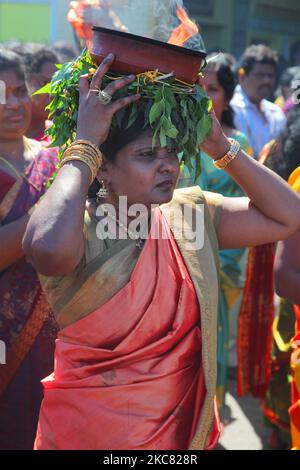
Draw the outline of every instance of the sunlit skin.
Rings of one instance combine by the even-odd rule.
[[[256,63],[250,73],[243,76],[240,75],[240,83],[244,91],[252,102],[258,106],[263,99],[269,98],[271,94],[274,89],[276,81],[276,74],[275,67],[270,64],[264,64]]]
[[[162,204],[171,201],[178,179],[180,170],[179,160],[175,152],[171,152],[166,148],[161,148],[159,145],[152,149],[152,131],[148,130],[143,133],[135,140],[123,148],[117,153],[116,160],[113,162],[106,161],[104,168],[98,173],[99,181],[104,180],[109,191],[109,202],[114,203],[120,195],[126,195],[128,199],[129,204],[133,204],[137,202],[149,207],[153,204]]]

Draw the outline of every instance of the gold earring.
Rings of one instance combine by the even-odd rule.
[[[101,180],[101,187],[98,193],[97,194],[98,198],[107,198],[108,196],[108,190],[105,185],[106,184],[104,180]]]

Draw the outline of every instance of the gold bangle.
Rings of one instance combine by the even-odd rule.
[[[75,161],[79,161],[85,164],[89,167],[91,174],[90,185],[93,183],[97,175],[98,170],[97,166],[92,164],[90,159],[82,156],[75,155],[66,158],[61,162],[60,167],[61,168],[67,163],[73,162]]]
[[[90,154],[94,155],[99,161],[99,165],[102,164],[102,160],[103,160],[102,154],[98,147],[95,146],[95,145],[88,141],[84,140],[78,140],[74,142],[66,149],[65,153],[67,153],[75,150],[81,150]]]
[[[213,163],[216,168],[222,170],[226,168],[237,156],[241,148],[240,144],[235,140],[230,138],[229,141],[231,142],[231,146],[230,149],[226,155],[220,159],[217,160]]]
[[[65,151],[60,164],[60,168],[66,163],[74,161],[80,161],[86,164],[89,168],[91,172],[91,185],[98,174],[97,173],[103,162],[102,152],[93,144],[91,142],[83,140],[77,140],[70,145]]]
[[[90,160],[91,165],[97,167],[97,170],[100,166],[99,163],[99,159],[97,158],[93,155],[88,152],[80,150],[78,150],[74,148],[73,150],[65,153],[62,159],[62,162],[66,160],[67,158],[71,158],[77,156],[85,158]]]
[[[70,156],[78,154],[86,156],[92,159],[93,162],[99,167],[101,166],[102,162],[102,155],[99,150],[99,152],[95,153],[95,151],[89,147],[85,147],[76,144],[71,146],[64,152],[63,159],[64,159]]]
[[[76,144],[77,145],[84,145],[88,146],[92,148],[98,153],[98,152],[101,153],[98,147],[90,142],[91,141],[81,139],[80,140],[76,140],[72,145]]]

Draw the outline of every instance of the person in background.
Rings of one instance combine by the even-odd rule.
[[[61,63],[70,62],[72,61],[78,56],[79,52],[73,44],[63,41],[59,41],[55,43],[52,45],[54,52],[59,56],[60,62]]]
[[[300,450],[300,353],[300,260],[300,253],[299,249],[300,239],[300,230],[286,241],[278,244],[275,261],[275,272],[276,290],[279,295],[287,300],[293,307],[294,316],[293,321],[294,326],[296,321],[296,334],[290,343],[293,350],[291,354],[292,391],[291,398],[291,405],[289,409],[290,420],[292,439],[292,445],[294,450]],[[289,183],[296,192],[300,193],[300,165],[292,174],[289,179]]]
[[[26,54],[23,58],[26,68],[26,75],[30,93],[32,94],[36,91],[44,86],[51,81],[53,74],[57,71],[55,65],[59,63],[59,59],[58,55],[48,48],[42,46],[38,51],[33,54]],[[30,126],[27,132],[27,137],[37,140],[43,140],[45,137],[45,131],[50,124],[48,120],[48,112],[46,108],[49,103],[49,94],[40,94],[32,97],[32,117]]]
[[[282,110],[275,104],[267,100],[271,95],[275,88],[278,59],[276,52],[264,45],[254,45],[247,48],[240,61],[238,70],[239,84],[236,89],[231,104],[235,113],[235,122],[236,128],[243,132],[247,136],[254,151],[254,155],[257,159],[263,147],[263,146],[273,139],[277,138],[284,128],[286,124],[286,118]]]
[[[221,275],[219,308],[218,317],[218,380],[217,397],[219,406],[225,405],[225,399],[228,370],[228,361],[230,333],[229,332],[231,323],[231,334],[234,338],[236,334],[237,315],[244,282],[245,260],[246,249],[239,249],[235,250],[221,250],[220,255]],[[235,129],[234,120],[234,112],[230,105],[235,87],[235,81],[231,57],[227,54],[213,54],[208,57],[208,64],[205,70],[204,77],[202,84],[205,90],[212,100],[214,110],[227,137],[234,138],[249,155],[254,154],[246,136]],[[218,171],[215,167],[210,157],[201,151],[201,175],[195,183],[199,184],[202,190],[219,193],[227,197],[242,197],[244,194],[242,190],[232,178],[227,173]],[[179,185],[184,186],[184,178]]]
[[[266,424],[271,431],[268,443],[271,449],[289,449],[291,440],[288,410],[291,403],[290,390],[291,375],[290,362],[291,351],[290,342],[294,334],[294,318],[293,305],[285,299],[280,299],[278,306],[275,310],[276,314],[274,320],[274,288],[273,284],[274,272],[274,255],[275,247],[272,243],[264,246],[249,248],[246,287],[243,300],[243,307],[240,318],[246,325],[250,318],[254,334],[253,343],[250,338],[249,344],[262,344],[266,337],[272,339],[272,348],[266,348],[264,354],[260,353],[252,346],[252,353],[257,356],[260,363],[271,363],[270,377],[268,381],[262,408]],[[279,138],[264,146],[259,159],[260,163],[275,172],[285,180],[288,181],[290,175],[300,164],[300,106],[296,106],[289,114],[286,128]]]
[[[297,86],[296,80],[300,83],[300,66],[295,67],[291,67],[286,70],[282,75],[280,79],[280,88],[279,95],[276,100],[275,103],[283,110],[286,115],[288,115],[290,111],[294,108],[295,102],[293,94],[296,90]]]
[[[2,45],[3,47],[12,51],[16,53],[22,57],[24,57],[27,55],[33,55],[39,51],[43,46],[44,48],[43,44],[34,42],[27,42],[11,41],[7,41]]]
[[[25,137],[30,124],[32,106],[25,78],[25,70],[20,56],[9,50],[0,48],[0,78],[6,85],[6,104],[0,104],[0,290],[0,339],[5,343],[7,352],[6,365],[0,365],[0,450],[21,450],[32,449],[42,397],[41,379],[49,374],[53,368],[54,341],[57,333],[56,323],[43,293],[35,270],[26,260],[21,244],[31,211],[45,191],[47,183],[55,169],[57,153],[54,149],[47,149],[40,143]]]

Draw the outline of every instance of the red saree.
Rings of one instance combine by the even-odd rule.
[[[195,434],[206,394],[203,372],[201,347],[202,343],[199,304],[194,287],[178,248],[163,215],[158,209],[152,225],[160,224],[169,233],[168,240],[148,238],[131,276],[130,282],[99,309],[62,330],[59,335],[56,346],[55,372],[43,381],[45,391],[35,445],[35,449],[124,450],[160,449],[173,450],[188,449]],[[212,449],[216,445],[220,431],[218,417],[216,412],[213,426],[205,448]]]

